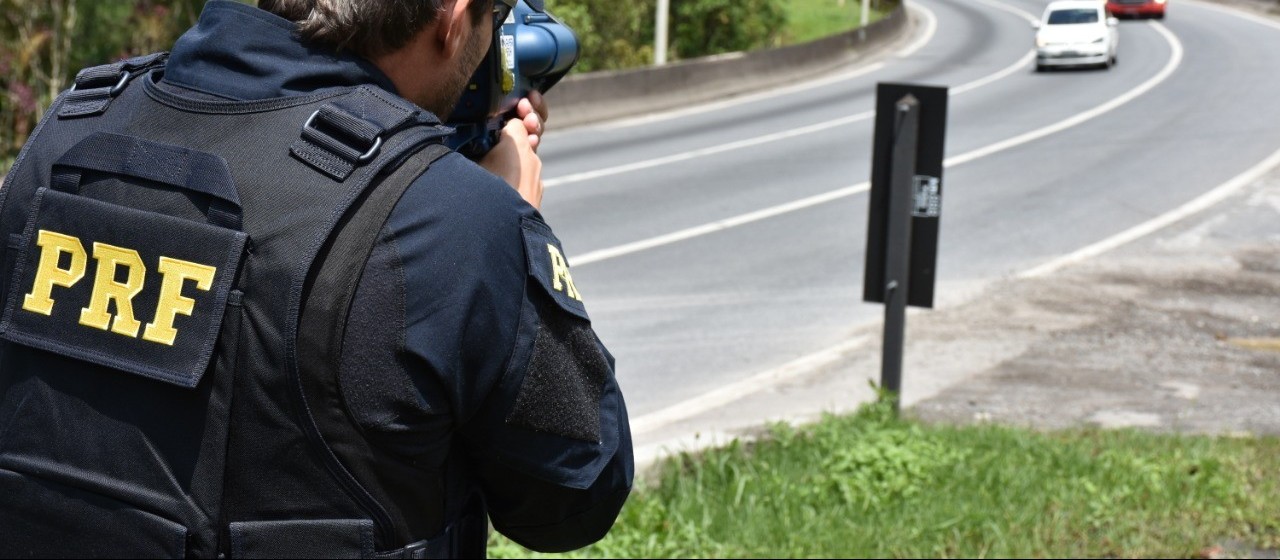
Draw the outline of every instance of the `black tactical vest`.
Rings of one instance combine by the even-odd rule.
[[[443,519],[443,474],[387,464],[347,421],[337,396],[334,348],[341,339],[346,311],[377,232],[403,189],[445,151],[438,142],[448,129],[412,105],[377,88],[361,87],[255,102],[196,101],[156,85],[165,56],[153,55],[80,72],[74,88],[56,101],[26,145],[0,191],[0,303],[0,557],[263,557],[372,557],[413,557],[484,553],[484,512],[478,503],[464,519]]]

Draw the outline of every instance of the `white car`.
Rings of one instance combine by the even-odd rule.
[[[1117,63],[1118,31],[1118,19],[1108,16],[1104,3],[1099,0],[1060,0],[1049,3],[1040,21],[1032,24],[1037,30],[1035,38],[1037,71],[1051,67],[1085,65],[1096,65],[1108,68]]]

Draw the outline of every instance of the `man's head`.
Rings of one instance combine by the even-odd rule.
[[[495,0],[259,0],[259,7],[298,24],[303,41],[325,45],[340,51],[350,51],[371,61],[390,77],[402,96],[443,118],[452,110],[473,72],[487,53],[493,30],[493,8]]]

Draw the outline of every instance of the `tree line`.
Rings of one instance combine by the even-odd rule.
[[[174,40],[196,21],[205,0],[0,0],[0,174],[6,171],[41,116],[59,92],[70,86],[78,69],[170,48]],[[786,0],[671,0],[668,60],[777,46],[786,21]],[[623,69],[644,66],[652,62],[656,0],[621,2],[613,0],[549,0],[549,10],[576,31],[582,43],[582,57],[574,72]]]

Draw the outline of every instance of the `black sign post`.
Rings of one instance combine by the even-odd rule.
[[[879,84],[873,158],[863,301],[885,303],[881,387],[893,396],[896,410],[900,394],[907,305],[931,308],[933,303],[938,233],[941,205],[942,170],[947,102],[947,88],[899,84]]]

